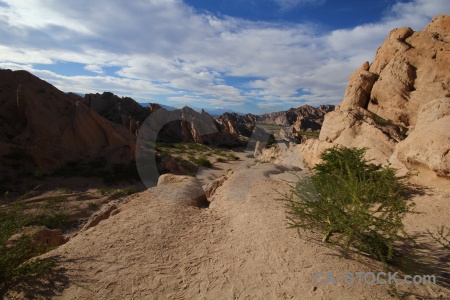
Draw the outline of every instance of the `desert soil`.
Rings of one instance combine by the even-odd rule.
[[[315,234],[299,237],[296,231],[287,227],[284,203],[278,200],[281,193],[289,193],[291,184],[307,174],[308,170],[289,172],[289,168],[267,163],[256,163],[241,152],[242,161],[227,163],[199,174],[203,183],[208,182],[207,178],[219,177],[231,167],[235,172],[216,192],[210,199],[210,207],[204,209],[184,206],[181,202],[160,200],[155,196],[160,186],[130,196],[119,204],[120,212],[72,238],[69,242],[45,255],[56,258],[59,269],[46,280],[47,285],[41,288],[21,286],[22,292],[10,293],[9,297],[69,299],[387,299],[391,298],[388,285],[359,284],[347,285],[341,280],[333,284],[319,285],[312,280],[316,272],[343,275],[347,272],[379,272],[383,270],[381,265],[365,257],[354,260],[340,258],[337,252],[323,246],[318,240],[320,236]],[[435,217],[448,218],[449,191],[440,186],[441,198],[433,199],[433,189],[421,198],[418,208],[427,212],[407,219],[407,226],[410,231],[418,230],[422,221],[434,226]],[[418,299],[426,297],[450,296],[448,282],[433,286],[400,286],[396,289],[408,299]],[[439,265],[448,271],[448,260]],[[410,263],[412,268],[418,265],[414,260]],[[427,205],[432,199],[434,206]]]

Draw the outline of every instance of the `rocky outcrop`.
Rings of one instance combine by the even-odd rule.
[[[82,232],[87,230],[90,228],[97,226],[100,222],[109,218],[109,217],[119,213],[118,205],[119,201],[113,201],[102,206],[100,210],[92,215],[88,220],[86,223],[79,232]]]
[[[194,177],[170,174],[164,174],[159,177],[157,185],[153,190],[155,194],[162,201],[176,201],[183,205],[200,207],[208,207],[209,203],[207,199],[204,191],[198,178]]]
[[[65,94],[46,82],[25,71],[0,70],[0,141],[2,145],[0,170],[2,174],[12,174],[40,170],[46,172],[50,172],[70,162],[78,162],[94,160],[103,157],[110,164],[128,163],[134,159],[135,138],[124,128],[105,119],[94,111],[72,96]]]
[[[240,131],[235,128],[240,127],[235,124],[231,124],[219,119],[215,119],[203,110],[200,113],[188,107],[183,107],[182,109],[170,111],[163,108],[156,109],[144,123],[146,133],[157,137],[158,141],[169,142],[189,142],[213,145],[223,145],[236,146],[241,145]]]
[[[351,147],[367,147],[367,158],[383,164],[390,160],[397,168],[407,167],[411,169],[417,166],[425,167],[433,171],[438,175],[448,177],[450,172],[449,158],[450,142],[448,98],[443,98],[450,90],[450,29],[450,15],[436,16],[422,32],[415,32],[409,28],[394,29],[378,50],[372,65],[365,63],[351,75],[343,101],[336,111],[326,114],[320,135],[318,140],[308,140],[301,146],[304,157],[310,167],[319,161],[318,157],[323,150],[334,145],[341,145]]]
[[[257,122],[268,124],[272,124],[286,126],[291,126],[291,129],[294,133],[300,131],[315,131],[320,130],[321,126],[323,122],[324,115],[329,112],[334,110],[334,105],[322,105],[316,108],[308,105],[304,105],[297,108],[292,108],[286,111],[274,112],[274,113],[259,115],[257,118]]]
[[[215,119],[219,125],[222,131],[226,131],[239,136],[250,137],[252,133],[252,128],[251,124],[255,123],[257,116],[252,114],[240,115],[236,113],[223,113],[219,118]]]
[[[340,106],[340,110],[346,110],[359,107],[367,108],[370,98],[370,94],[374,84],[378,77],[378,75],[374,73],[369,72],[369,63],[365,62],[362,66],[351,75],[349,81],[343,100]]]
[[[301,149],[299,144],[291,143],[286,144],[284,143],[278,143],[268,148],[264,148],[259,151],[255,151],[255,158],[264,162],[270,162],[279,165],[284,165],[301,169],[305,168],[304,161],[302,157]]]
[[[424,166],[433,171],[439,176],[450,177],[450,135],[449,131],[450,125],[450,98],[445,98],[432,101],[423,106],[418,114],[418,118],[415,129],[409,134],[408,138],[396,145],[395,152],[392,159],[398,160],[408,167],[413,168],[416,166]]]
[[[99,114],[109,120],[115,123],[120,124],[127,128],[133,135],[137,135],[137,132],[140,126],[150,114],[153,110],[159,108],[159,104],[156,108],[155,105],[147,107],[143,107],[133,99],[128,97],[119,97],[109,92],[105,92],[102,94],[86,94],[84,102],[86,105]]]

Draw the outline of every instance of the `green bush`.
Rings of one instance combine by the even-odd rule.
[[[359,253],[365,253],[385,263],[391,261],[393,257],[393,247],[396,242],[408,240],[402,221],[403,217],[412,210],[413,204],[405,202],[405,197],[408,187],[405,183],[396,177],[394,169],[373,164],[364,159],[366,149],[335,147],[324,151],[321,157],[323,162],[315,166],[313,176],[302,179],[293,190],[293,194],[286,196],[288,218],[290,227],[298,229],[300,235],[302,230],[319,229],[324,235],[322,241],[341,247],[345,256],[351,250],[355,250]]]
[[[199,165],[200,166],[207,167],[205,168],[210,168],[212,167],[212,163],[205,157],[199,157],[199,158],[195,160],[195,163]]]

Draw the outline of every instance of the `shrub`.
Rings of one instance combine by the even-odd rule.
[[[365,253],[385,263],[389,262],[393,258],[394,242],[409,240],[403,228],[402,218],[411,211],[413,204],[405,201],[404,196],[408,189],[407,185],[395,176],[395,170],[391,168],[373,164],[363,158],[366,149],[335,147],[324,151],[321,157],[323,162],[315,166],[313,175],[300,181],[294,189],[292,194],[286,198],[288,211],[289,226],[300,231],[313,228],[318,229],[324,234],[322,241],[339,246],[345,256],[353,248],[359,253]]]
[[[223,163],[227,162],[227,160],[221,157],[220,157],[215,160],[218,162]]]
[[[212,163],[205,157],[199,157],[199,158],[195,160],[195,163],[199,165],[200,166],[207,167],[205,168],[210,168],[212,167]]]

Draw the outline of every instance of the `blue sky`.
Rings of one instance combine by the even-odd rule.
[[[342,99],[349,75],[364,62],[373,60],[376,50],[393,28],[407,26],[419,31],[437,14],[450,13],[449,0],[379,0],[375,1],[299,0],[137,0],[64,0],[0,0],[0,68],[25,69],[65,91],[84,93],[110,91],[122,96],[129,96],[140,102],[156,102],[177,107],[188,106],[211,108],[223,108],[235,111],[259,113],[282,110],[303,105],[338,104]]]

